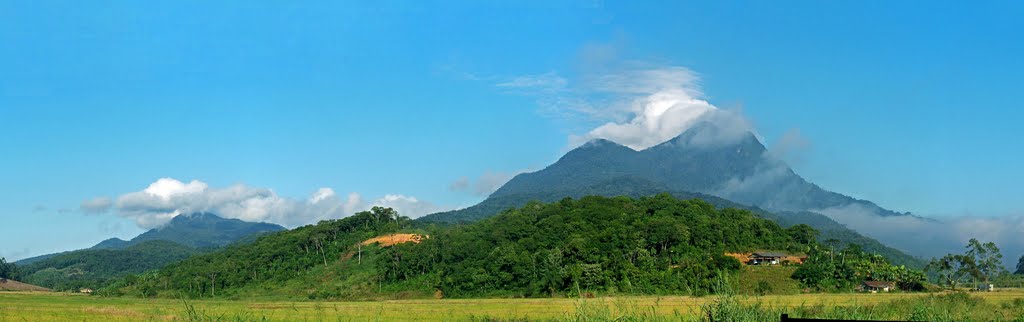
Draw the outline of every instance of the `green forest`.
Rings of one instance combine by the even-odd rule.
[[[813,241],[813,230],[805,225],[784,229],[745,210],[719,209],[699,199],[681,200],[664,195],[637,199],[625,198],[585,197],[578,200],[566,199],[550,204],[532,203],[477,223],[443,231],[420,244],[404,244],[386,249],[377,265],[387,282],[427,279],[447,296],[484,296],[496,294],[533,297],[589,291],[607,293],[652,294],[672,293],[705,294],[712,291],[713,283],[719,275],[734,273],[742,264],[723,253],[767,249],[805,252]]]
[[[643,198],[593,196],[547,203],[534,202],[475,223],[447,225],[414,222],[388,208],[376,208],[347,217],[262,236],[251,242],[233,245],[215,252],[197,255],[159,269],[116,279],[101,290],[101,294],[152,297],[242,297],[265,296],[348,299],[444,296],[449,297],[554,297],[605,294],[643,295],[648,294],[678,294],[701,295],[714,293],[717,281],[738,276],[742,263],[724,253],[768,250],[808,256],[808,261],[792,276],[806,287],[824,291],[850,290],[862,281],[874,278],[897,281],[908,289],[919,289],[925,274],[905,267],[891,265],[880,255],[867,253],[854,244],[840,249],[817,242],[819,232],[804,224],[784,228],[745,209],[720,208],[699,199],[683,200],[662,194]],[[389,247],[360,244],[367,239],[396,231],[427,235],[420,243],[404,243]]]

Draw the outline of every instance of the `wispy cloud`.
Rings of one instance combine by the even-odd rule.
[[[83,213],[92,214],[106,213],[113,205],[113,200],[108,197],[99,197],[87,200],[86,200],[81,203],[79,208]]]
[[[532,171],[528,169],[512,172],[507,172],[487,171],[476,178],[471,180],[469,177],[461,177],[452,182],[449,186],[449,190],[454,191],[470,193],[477,196],[488,196],[506,183],[518,174]]]
[[[499,87],[539,91],[547,93],[562,91],[568,86],[568,80],[560,76],[555,71],[542,74],[534,75],[527,75],[515,77],[509,80],[498,83],[495,86]]]
[[[913,254],[929,257],[938,256],[953,252],[962,252],[965,245],[970,238],[995,242],[1001,249],[1005,261],[1015,260],[1024,253],[1024,239],[1019,237],[1024,230],[1024,216],[1014,215],[991,217],[970,215],[929,218],[913,216],[879,216],[873,209],[857,204],[851,204],[846,206],[815,210],[861,233]]]
[[[803,135],[798,128],[794,128],[787,131],[775,142],[770,147],[770,153],[772,157],[785,161],[790,164],[795,164],[801,162],[802,154],[811,147],[811,141]]]
[[[499,82],[495,86],[537,89],[526,93],[537,96],[538,104],[543,114],[571,118],[577,118],[596,125],[585,133],[570,135],[569,140],[570,147],[576,147],[587,141],[598,138],[607,139],[640,150],[667,141],[699,122],[704,121],[719,123],[719,127],[728,130],[723,134],[740,134],[753,131],[753,127],[740,112],[720,109],[705,99],[699,85],[699,76],[691,70],[680,66],[656,65],[637,62],[629,62],[579,75],[579,81],[573,82],[553,72],[537,75],[520,76],[504,82]]]
[[[81,210],[99,211],[103,209],[113,209],[117,215],[134,220],[139,227],[148,229],[163,225],[175,216],[197,212],[212,212],[221,216],[255,222],[259,221],[275,223],[290,227],[313,223],[321,220],[341,218],[374,206],[393,207],[403,215],[415,217],[449,209],[409,196],[393,193],[367,202],[359,193],[351,193],[344,197],[340,196],[331,188],[320,188],[305,199],[299,199],[284,197],[269,189],[238,184],[222,188],[215,188],[202,181],[194,180],[186,183],[172,178],[161,178],[142,190],[121,195],[115,200],[96,198],[82,203]]]

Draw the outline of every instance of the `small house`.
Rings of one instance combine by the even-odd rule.
[[[81,293],[89,294],[93,293],[93,289],[89,288],[83,288],[78,291]]]
[[[787,257],[788,255],[783,253],[769,252],[755,252],[750,255],[750,259],[749,263],[753,265],[777,265],[781,263],[781,259]]]
[[[878,281],[864,281],[862,287],[864,291],[873,293],[882,292],[888,292],[894,289],[895,287],[894,283],[890,282]]]
[[[993,284],[979,284],[977,287],[977,291],[991,292],[995,290],[995,288]]]

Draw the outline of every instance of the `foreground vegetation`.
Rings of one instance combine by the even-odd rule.
[[[793,317],[818,318],[938,321],[1024,321],[1024,290],[981,293],[810,294],[755,296],[711,296],[617,297],[586,299],[555,298],[541,299],[445,299],[397,300],[364,302],[187,300],[169,299],[112,298],[54,293],[0,293],[0,321],[143,321],[147,320],[210,321],[264,320],[269,321],[397,321],[428,320],[469,321],[473,320],[520,321],[699,321],[708,319],[734,321],[776,321],[783,312]]]

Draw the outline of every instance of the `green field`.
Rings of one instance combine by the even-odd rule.
[[[457,320],[610,320],[623,317],[636,320],[696,320],[706,314],[706,309],[729,310],[739,310],[733,316],[753,320],[775,317],[782,312],[800,316],[900,319],[916,317],[928,320],[1024,320],[1024,291],[1017,290],[957,296],[907,293],[879,294],[811,294],[721,298],[713,296],[703,297],[670,296],[664,297],[619,297],[588,299],[434,299],[356,302],[192,300],[118,298],[52,293],[0,292],[0,321],[120,321],[165,320],[245,321],[258,320],[289,321],[400,321]],[[733,308],[725,308],[731,300]]]

